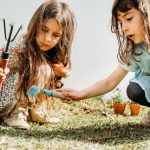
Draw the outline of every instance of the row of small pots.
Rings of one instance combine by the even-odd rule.
[[[120,114],[123,115],[126,107],[127,103],[121,103],[113,102],[114,111],[116,114]],[[138,116],[140,113],[142,109],[142,106],[138,104],[133,103],[129,103],[129,106],[131,113],[132,116]]]

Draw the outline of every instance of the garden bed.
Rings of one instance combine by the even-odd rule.
[[[145,149],[150,148],[150,128],[145,128],[140,126],[139,122],[149,109],[144,106],[141,113],[139,116],[131,116],[128,106],[124,114],[125,115],[115,115],[113,109],[111,101],[107,101],[103,102],[98,98],[94,98],[92,99],[74,103],[69,105],[65,104],[56,99],[55,106],[54,116],[62,119],[62,122],[57,124],[42,125],[32,124],[32,128],[28,131],[15,129],[13,128],[0,126],[0,149],[8,149],[13,148],[18,150],[29,149],[36,149],[69,150],[101,150],[109,149],[113,150],[128,149],[136,149],[141,150]]]

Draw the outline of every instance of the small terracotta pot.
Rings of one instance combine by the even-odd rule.
[[[120,114],[123,115],[126,107],[126,103],[121,103],[113,102],[114,111],[116,114]]]
[[[135,103],[131,104],[133,103],[129,104],[130,109],[132,117],[133,116],[138,116],[140,113],[142,109],[142,106],[138,104],[133,104]]]

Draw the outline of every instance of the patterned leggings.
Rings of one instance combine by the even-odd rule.
[[[127,94],[128,98],[134,102],[138,103],[144,106],[150,107],[150,104],[147,100],[145,96],[145,92],[139,85],[139,84],[132,82],[131,81],[127,88]]]

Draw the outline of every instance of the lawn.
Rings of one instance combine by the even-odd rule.
[[[128,106],[127,107],[124,115],[116,115],[114,114],[111,101],[102,101],[98,98],[94,98],[92,99],[86,100],[68,105],[63,103],[59,100],[55,98],[55,107],[54,116],[59,118],[62,120],[61,123],[55,124],[47,124],[43,125],[33,124],[31,129],[26,131],[24,130],[20,130],[8,127],[0,126],[0,150],[10,150],[22,150],[33,149],[40,150],[38,149],[51,150],[134,150],[150,150],[150,128],[143,127],[139,125],[139,122],[142,118],[147,112],[149,108],[143,107],[140,117],[131,116]]]

